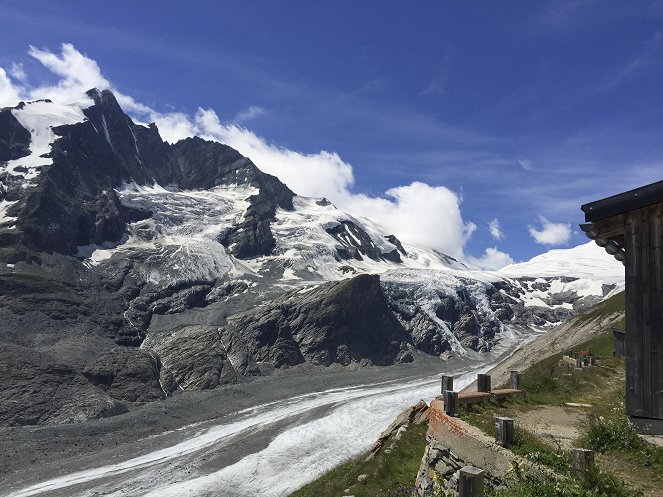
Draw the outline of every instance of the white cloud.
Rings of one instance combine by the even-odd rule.
[[[529,233],[536,243],[544,245],[559,245],[567,243],[570,238],[572,232],[570,223],[555,223],[551,222],[543,216],[539,216],[539,221],[543,227],[540,231],[532,226],[529,227]]]
[[[120,92],[105,78],[96,62],[80,52],[72,44],[63,44],[60,54],[31,47],[29,53],[60,79],[54,83],[31,88],[26,79],[16,78],[14,83],[0,67],[0,105],[15,105],[21,99],[49,98],[54,101],[69,102],[86,98],[84,92],[92,88],[112,89],[120,105],[139,122],[155,121],[164,140],[172,143],[186,137],[195,135],[227,144],[249,158],[262,170],[277,177],[301,196],[326,197],[339,207],[359,216],[364,216],[381,224],[387,232],[394,234],[406,243],[438,250],[464,260],[464,246],[476,227],[473,223],[464,221],[460,210],[461,198],[445,186],[433,186],[419,182],[390,189],[382,196],[373,197],[352,192],[354,179],[352,166],[341,159],[337,153],[325,151],[314,153],[304,153],[279,147],[238,124],[224,124],[213,110],[199,108],[193,116],[180,112],[163,113],[143,104]],[[507,255],[489,248],[484,258],[478,259],[485,267],[494,266]],[[264,109],[253,105],[234,118],[236,122],[246,121],[265,113]]]
[[[0,107],[11,106],[16,105],[21,98],[19,90],[12,82],[4,69],[0,67]]]
[[[232,122],[239,123],[244,123],[266,114],[268,112],[265,108],[258,106],[250,106],[245,110],[237,114],[232,120]]]
[[[499,220],[496,218],[494,219],[488,223],[488,228],[490,233],[493,238],[499,241],[505,236],[501,230]]]
[[[27,80],[27,76],[21,63],[17,63],[13,62],[10,68],[10,73],[12,77],[18,81],[25,83]]]
[[[386,194],[387,198],[371,197],[362,194],[354,195],[347,193],[345,198],[340,199],[340,206],[346,208],[352,212],[373,219],[403,241],[415,245],[439,250],[455,257],[464,258],[463,247],[477,226],[472,223],[465,223],[462,218],[459,197],[446,187],[440,186],[434,187],[418,181],[406,186],[401,186],[387,190]]]
[[[36,59],[50,71],[61,78],[57,83],[34,88],[29,91],[30,98],[48,98],[56,102],[71,102],[85,97],[84,92],[92,88],[106,89],[111,87],[109,82],[102,76],[98,63],[78,51],[73,45],[66,43],[62,45],[62,53],[58,55],[47,50],[41,50],[31,46],[29,52],[32,57]]]
[[[514,262],[510,255],[495,248],[487,248],[483,257],[479,258],[469,256],[467,259],[470,264],[484,270],[496,270],[514,263]]]

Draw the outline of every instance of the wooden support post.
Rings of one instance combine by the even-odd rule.
[[[478,374],[477,379],[477,391],[480,392],[491,393],[491,376],[486,374]]]
[[[461,469],[459,475],[459,497],[484,497],[483,486],[483,479],[484,471],[475,467],[470,466],[466,466]]]
[[[522,390],[522,373],[521,373],[517,371],[510,371],[510,388],[518,390]]]
[[[513,444],[514,438],[514,423],[513,419],[504,417],[495,417],[496,439],[496,443],[504,447],[509,447]]]
[[[579,369],[581,370],[583,367],[583,362],[582,358],[578,358],[580,357],[576,358],[576,367],[577,371]]]
[[[454,389],[454,377],[452,376],[443,375],[441,379],[441,393],[444,394],[445,390],[453,391]]]
[[[457,416],[458,396],[458,392],[451,391],[446,389],[443,393],[444,410],[446,414],[453,417]]]
[[[574,476],[581,477],[588,471],[593,470],[594,462],[594,452],[591,450],[579,448],[574,448],[572,452],[572,469]]]

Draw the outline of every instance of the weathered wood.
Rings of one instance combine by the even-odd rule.
[[[441,392],[443,395],[445,390],[453,391],[454,389],[454,378],[453,376],[443,375],[441,379]]]
[[[663,421],[663,205],[662,203],[627,213],[626,231],[626,387],[627,412],[633,418],[642,418]]]
[[[625,228],[625,249],[626,253],[625,286],[626,296],[625,300],[626,320],[626,399],[627,411],[630,416],[643,417],[641,376],[640,372],[642,348],[642,309],[641,276],[642,270],[640,217],[637,210],[627,214]]]
[[[654,270],[652,277],[652,291],[651,310],[652,332],[649,350],[650,354],[650,360],[649,369],[651,373],[652,418],[663,421],[663,205],[659,204],[654,207],[654,212],[649,215],[654,223],[652,231],[652,262]]]
[[[486,374],[478,374],[477,379],[477,391],[480,392],[491,393],[491,376]]]
[[[522,373],[521,373],[517,371],[510,371],[510,388],[518,390],[522,390]]]
[[[462,467],[459,473],[459,497],[484,497],[483,480],[484,471],[475,467],[470,466]]]
[[[443,393],[444,410],[446,414],[453,417],[457,416],[458,398],[458,392],[451,391],[446,389]]]
[[[579,448],[574,448],[572,452],[572,471],[575,476],[580,477],[593,469],[594,465],[594,455],[593,451],[587,449]]]
[[[514,423],[513,419],[505,417],[495,417],[496,443],[504,447],[509,447],[513,444],[514,438]]]
[[[624,234],[624,229],[625,215],[622,214],[594,223],[598,229],[598,237],[608,240],[617,239],[621,239]]]

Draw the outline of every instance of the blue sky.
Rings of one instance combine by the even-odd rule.
[[[161,113],[175,112],[193,116],[198,108],[215,110],[221,123],[243,126],[269,145],[315,156],[322,150],[336,153],[344,165],[352,166],[353,182],[345,185],[351,193],[379,199],[388,190],[417,182],[448,188],[459,196],[461,220],[439,213],[439,223],[461,223],[460,250],[466,256],[482,257],[486,248],[494,248],[516,260],[527,259],[550,248],[572,246],[587,241],[576,227],[583,219],[580,204],[663,178],[663,1],[647,2],[576,1],[562,2],[341,1],[329,2],[102,2],[30,2],[5,0],[0,7],[0,66],[9,72],[20,63],[33,86],[56,77],[28,52],[30,46],[60,54],[62,43],[69,43],[95,61],[114,88]],[[502,237],[492,236],[489,223],[497,219]],[[435,224],[422,224],[421,231],[431,231]],[[427,191],[406,191],[412,197]]]

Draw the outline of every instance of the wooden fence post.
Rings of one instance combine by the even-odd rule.
[[[461,469],[459,475],[459,497],[484,497],[483,486],[483,479],[484,471],[475,467],[470,466],[466,466]]]
[[[588,471],[593,470],[594,462],[594,454],[592,450],[585,449],[581,448],[574,448],[572,452],[572,470],[574,475],[578,477],[582,476]]]
[[[522,390],[522,373],[521,373],[517,371],[510,371],[510,387],[513,389],[518,390]]]
[[[451,391],[446,389],[443,393],[444,410],[446,414],[453,417],[457,416],[458,396],[458,392]]]
[[[441,392],[443,395],[446,390],[453,391],[454,389],[454,377],[452,376],[443,375],[441,379]]]
[[[486,374],[478,374],[477,379],[477,391],[480,392],[491,393],[491,376]]]
[[[513,419],[504,417],[495,417],[496,439],[496,443],[504,447],[508,447],[512,445],[514,440],[514,423]]]

